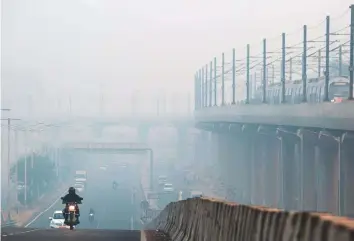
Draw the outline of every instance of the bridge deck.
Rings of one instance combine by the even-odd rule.
[[[265,104],[259,105],[233,105],[229,106],[205,108],[195,112],[195,120],[198,122],[227,122],[251,124],[279,125],[288,126],[311,127],[331,129],[350,130],[354,130],[354,111],[354,102],[345,102],[340,104],[327,103],[307,104],[289,105],[285,104],[281,105],[269,105]]]

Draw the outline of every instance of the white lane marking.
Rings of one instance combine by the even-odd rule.
[[[66,193],[66,191],[62,193],[52,204],[43,211],[41,212],[27,224],[24,227],[26,228],[33,223],[40,217],[50,209],[60,200],[62,195]]]
[[[41,229],[31,229],[33,230],[29,230],[21,232],[11,233],[2,235],[3,237],[16,235],[21,234],[28,233],[36,231],[39,231]]]

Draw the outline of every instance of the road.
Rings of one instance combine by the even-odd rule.
[[[72,231],[65,229],[61,230],[57,229],[45,229],[23,228],[3,228],[1,240],[12,241],[24,241],[22,240],[31,241],[61,241],[63,240],[82,241],[141,241],[141,235],[139,230],[114,230],[90,229],[92,230],[79,229]]]
[[[55,202],[48,207],[44,207],[44,210],[31,220],[25,227],[26,229],[2,228],[2,240],[39,240],[46,236],[46,240],[55,240],[56,236],[67,239],[69,236],[78,239],[85,236],[84,240],[97,240],[97,238],[109,240],[119,240],[118,237],[126,237],[122,240],[140,240],[140,231],[128,231],[131,230],[141,230],[141,224],[139,218],[140,204],[140,200],[135,200],[133,193],[133,188],[139,189],[139,175],[138,166],[124,167],[117,165],[108,166],[106,170],[101,170],[98,164],[88,171],[88,180],[86,189],[80,195],[84,198],[83,202],[80,206],[81,215],[80,220],[81,222],[75,231],[50,229],[49,226],[50,221],[49,218],[53,215],[53,211],[62,210],[63,206],[60,199]],[[92,224],[87,220],[90,207],[95,210],[95,220]],[[113,191],[112,184],[115,179],[119,184],[117,189]],[[125,232],[118,230],[128,230]]]

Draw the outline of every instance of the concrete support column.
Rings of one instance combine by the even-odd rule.
[[[334,136],[327,132],[321,131],[319,137],[319,158],[318,164],[320,167],[322,177],[323,175],[322,182],[324,185],[320,186],[322,195],[319,210],[329,212],[334,214],[338,214],[339,210],[339,196],[340,192],[339,188],[340,178],[341,141],[340,138]]]
[[[253,183],[252,187],[253,191],[253,204],[256,205],[264,205],[264,188],[265,190],[264,181],[264,173],[263,169],[264,161],[264,143],[261,138],[257,134],[254,140],[253,151],[252,149],[253,155],[252,171]]]
[[[301,152],[302,158],[302,179],[303,177],[302,186],[303,191],[302,196],[302,209],[310,211],[316,211],[317,209],[316,181],[315,156],[315,146],[311,136],[304,135],[302,141],[302,154]]]
[[[251,192],[250,204],[254,205],[258,204],[258,196],[257,183],[258,185],[257,178],[258,178],[257,173],[257,159],[258,155],[257,154],[257,150],[256,145],[257,147],[257,142],[255,137],[252,137],[251,142],[250,140],[249,153],[250,166],[249,173],[250,173],[249,177],[251,188],[250,192]]]
[[[181,162],[186,162],[187,157],[189,152],[189,146],[190,142],[189,141],[188,128],[186,127],[180,127],[177,129],[178,135],[178,139],[177,150],[178,160]],[[208,142],[210,142],[209,140]]]
[[[318,210],[326,212],[336,213],[337,209],[336,202],[336,197],[338,193],[335,183],[334,176],[335,167],[334,167],[336,152],[333,147],[331,147],[325,144],[321,143],[322,144],[319,148],[319,157],[318,164],[317,168],[319,169],[319,175],[317,187],[319,192],[318,195],[319,195]]]
[[[265,206],[269,205],[268,204],[267,202],[269,201],[268,190],[269,187],[267,182],[268,180],[266,170],[267,172],[267,166],[269,163],[268,155],[268,151],[267,149],[268,145],[266,141],[267,136],[261,135],[259,135],[257,139],[259,140],[258,143],[258,152],[259,154],[257,162],[258,164],[258,172],[257,172],[259,176],[258,181],[259,197],[259,204]]]
[[[194,142],[195,148],[195,157],[194,163],[196,167],[200,167],[204,165],[205,165],[205,160],[207,160],[208,156],[205,152],[205,151],[208,147],[209,143],[208,138],[208,132],[204,131],[200,131],[199,135],[198,133],[197,135]]]
[[[209,148],[210,150],[210,156],[209,154],[210,159],[210,163],[208,163],[212,166],[216,166],[214,165],[218,163],[218,157],[219,153],[218,142],[219,141],[218,134],[217,132],[211,132],[210,134],[210,138],[211,148]]]
[[[248,138],[243,137],[239,134],[235,134],[229,137],[231,138],[229,148],[229,152],[231,156],[229,160],[230,165],[229,166],[229,174],[231,178],[230,188],[232,188],[234,192],[233,195],[234,201],[241,203],[244,203],[246,200],[246,193],[248,188],[247,169],[247,152]]]
[[[283,136],[281,139],[281,151],[283,179],[283,188],[282,192],[283,196],[283,208],[287,210],[293,210],[297,209],[297,194],[296,185],[297,179],[296,170],[295,149],[295,145],[294,141],[290,138]]]
[[[230,144],[229,142],[230,138],[228,134],[226,133],[219,133],[218,136],[218,162],[220,166],[220,179],[224,185],[225,188],[229,188],[228,187],[230,183],[231,182],[229,173],[230,165],[230,155],[229,150],[230,150],[229,146]],[[226,189],[221,191],[226,192]]]
[[[142,125],[142,124],[138,126],[138,133],[139,141],[143,143],[148,143],[149,141],[149,135],[151,126],[149,125]]]
[[[354,159],[354,141],[353,134],[348,133],[344,133],[342,137],[341,149],[342,149],[341,155],[340,172],[340,215],[350,216],[348,217],[354,218]]]
[[[281,141],[275,137],[277,136],[271,137],[273,136],[265,136],[264,143],[266,153],[266,157],[264,161],[265,174],[264,187],[266,200],[265,205],[271,207],[278,207],[278,202],[279,192],[280,186],[278,181],[279,165],[280,142]]]

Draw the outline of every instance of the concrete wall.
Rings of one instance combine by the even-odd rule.
[[[342,217],[338,217],[323,213],[299,212],[290,212],[256,206],[237,205],[237,203],[225,202],[220,200],[205,198],[195,198],[171,203],[161,212],[159,216],[145,227],[145,240],[152,241],[155,235],[151,235],[151,230],[158,230],[163,235],[169,235],[170,239],[165,238],[160,240],[187,241],[202,241],[207,240],[228,241],[232,240],[237,241],[262,241],[267,240],[288,241],[292,240],[305,241],[345,241],[354,240],[354,220]]]

